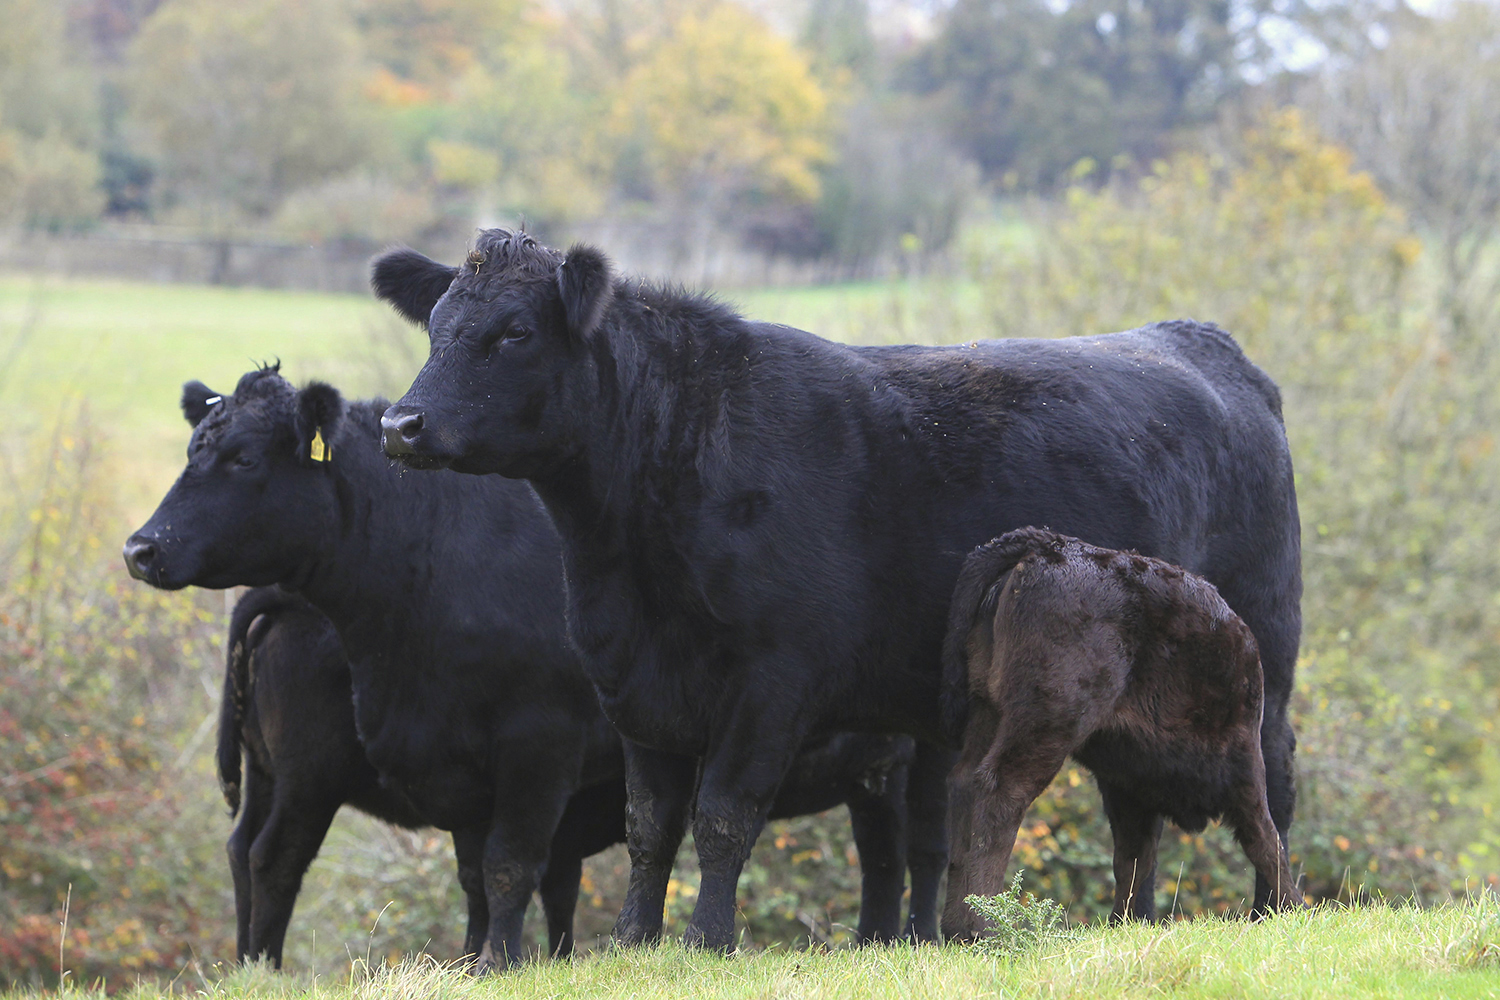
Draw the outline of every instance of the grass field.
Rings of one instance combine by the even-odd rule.
[[[1017,957],[987,955],[970,949],[890,947],[820,952],[775,951],[724,958],[669,946],[565,962],[536,962],[514,973],[477,980],[427,961],[372,967],[356,961],[351,971],[324,976],[275,974],[264,968],[235,971],[188,969],[171,986],[179,991],[212,998],[496,998],[604,998],[737,1000],[741,998],[1003,998],[1168,996],[1190,998],[1500,997],[1500,920],[1495,903],[1479,901],[1421,910],[1380,906],[1351,909],[1324,907],[1259,923],[1216,919],[1080,931],[1074,940],[1044,942],[1036,951]],[[142,998],[162,994],[167,985],[151,981],[116,995]],[[103,995],[71,984],[67,996]]]
[[[223,392],[231,389],[239,375],[262,361],[280,358],[284,373],[296,383],[320,377],[353,396],[402,393],[426,354],[425,336],[371,297],[252,289],[66,280],[50,276],[0,276],[0,401],[5,402],[11,432],[48,433],[62,413],[82,402],[125,460],[123,489],[131,512],[145,514],[179,469],[187,435],[177,407],[181,383],[196,378]],[[723,296],[753,316],[799,326],[841,339],[859,340],[861,318],[899,305],[913,290],[903,283],[869,284],[728,293]]]

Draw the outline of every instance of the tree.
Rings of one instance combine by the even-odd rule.
[[[1162,154],[1172,130],[1208,119],[1218,101],[1236,85],[1235,46],[1245,35],[1231,32],[1229,0],[1082,0],[1064,6],[1039,0],[958,0],[937,37],[910,65],[907,81],[918,91],[939,96],[953,133],[992,178],[1010,175],[1027,186],[1049,186],[1083,156],[1107,164],[1120,153],[1143,162]]]
[[[552,44],[553,39],[536,31],[490,51],[463,76],[455,88],[455,131],[459,139],[489,156],[494,171],[489,194],[501,215],[545,224],[583,217],[598,211],[602,203],[593,102],[571,86],[571,71],[566,54]]]
[[[817,166],[828,158],[828,101],[804,58],[791,44],[774,34],[766,24],[733,3],[718,3],[701,13],[691,12],[678,19],[670,35],[625,77],[613,109],[616,132],[645,140],[644,156],[659,192],[678,192],[688,201],[753,193],[805,202],[819,194]]]
[[[802,45],[812,55],[814,70],[824,79],[844,74],[857,80],[868,82],[875,71],[877,51],[875,40],[870,27],[868,0],[812,0],[803,28]]]
[[[1409,210],[1434,245],[1443,280],[1443,309],[1454,340],[1461,345],[1488,328],[1500,284],[1486,265],[1500,228],[1500,15],[1491,4],[1461,0],[1441,17],[1423,17],[1403,8],[1383,20],[1389,43],[1327,68],[1317,102],[1328,130],[1347,144],[1387,190]]]
[[[42,0],[0,0],[0,125],[0,221],[17,220],[30,227],[59,228],[86,225],[97,218],[103,206],[98,155],[98,110],[91,71],[69,49],[62,7]]]
[[[427,93],[443,94],[491,49],[505,42],[529,5],[528,0],[353,0],[354,16],[369,55],[388,74]]]
[[[359,161],[367,141],[361,117],[356,39],[339,0],[245,0],[229,5],[210,0],[169,0],[150,17],[132,47],[130,73],[134,115],[153,138],[172,198],[191,202],[208,212],[221,232],[236,216],[265,217],[292,190],[349,169]]]

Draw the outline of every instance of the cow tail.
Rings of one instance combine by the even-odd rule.
[[[962,744],[969,708],[969,669],[967,649],[969,636],[983,610],[993,608],[996,591],[995,584],[1041,544],[1054,544],[1058,536],[1041,529],[1023,528],[998,537],[978,547],[966,558],[955,585],[943,649],[940,701],[941,723],[944,738],[954,747]]]
[[[246,593],[237,603],[231,616],[227,645],[225,677],[220,709],[217,755],[218,777],[222,793],[233,817],[238,812],[241,802],[242,758],[242,736],[246,706],[251,695],[252,673],[250,664],[253,651],[250,638],[250,631],[257,618],[284,602],[285,598],[273,588],[260,588]]]

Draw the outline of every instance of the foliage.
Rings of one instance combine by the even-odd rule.
[[[1014,958],[1030,953],[1049,941],[1064,940],[1071,936],[1067,926],[1067,910],[1055,901],[1038,897],[1031,893],[1022,893],[1023,868],[1017,868],[1006,891],[992,897],[970,896],[964,901],[992,925],[975,946],[988,953]]]
[[[572,87],[572,69],[565,53],[541,26],[491,51],[483,61],[477,62],[457,81],[454,134],[484,153],[492,165],[493,176],[477,186],[488,187],[491,207],[504,217],[519,216],[545,224],[594,216],[603,208],[603,189],[598,176],[600,161],[597,131],[591,120],[592,102]]]
[[[1322,75],[1320,91],[1311,99],[1331,133],[1351,147],[1384,188],[1405,205],[1431,239],[1444,280],[1442,306],[1456,338],[1486,337],[1500,287],[1490,256],[1500,224],[1500,16],[1492,4],[1467,0],[1447,5],[1438,16],[1421,16],[1404,7],[1385,18],[1395,30],[1387,30],[1389,43],[1358,58],[1331,64]]]
[[[336,0],[315,0],[294,4],[270,0],[252,0],[227,6],[208,0],[166,0],[146,22],[131,49],[132,113],[153,138],[166,175],[179,193],[220,214],[222,225],[239,212],[255,218],[270,213],[290,191],[349,169],[359,162],[367,141],[359,112],[356,39],[342,5]]]
[[[99,191],[98,132],[90,69],[73,54],[67,43],[63,8],[57,4],[32,0],[0,0],[0,77],[0,224],[14,221],[31,228],[65,229],[87,225],[97,219],[104,204]]]
[[[407,92],[406,100],[429,100],[442,95],[492,48],[505,42],[527,4],[522,0],[354,0],[355,19],[369,56],[381,67],[378,86],[416,88]]]
[[[0,686],[7,692],[0,714],[0,948],[0,982],[57,983],[59,957],[74,976],[176,974],[210,936],[201,923],[205,899],[192,888],[202,867],[218,861],[193,835],[204,814],[171,789],[184,770],[176,748],[156,733],[175,733],[181,703],[157,692],[185,680],[185,666],[196,658],[216,658],[217,632],[215,618],[190,600],[122,588],[110,577],[76,571],[80,565],[96,566],[106,520],[102,491],[107,480],[97,435],[85,417],[68,425],[30,467],[8,465],[24,484],[12,495],[30,502],[5,510],[5,589],[0,601]]]
[[[845,113],[834,162],[824,172],[816,214],[824,246],[857,273],[863,267],[901,251],[921,257],[947,248],[956,236],[978,187],[977,172],[970,161],[958,154],[939,129],[924,120],[919,109],[895,103],[862,102]]]
[[[745,9],[728,2],[684,14],[673,26],[672,32],[625,77],[611,113],[618,134],[636,136],[644,143],[644,156],[660,191],[680,190],[687,205],[709,193],[737,194],[759,192],[807,201],[818,194],[817,166],[827,159],[827,97],[809,70],[806,58]]]
[[[1106,165],[1122,155],[1144,162],[1161,153],[1175,129],[1204,121],[1237,81],[1236,34],[1231,28],[1230,4],[1221,0],[1151,0],[1124,4],[1109,0],[1054,4],[1038,0],[958,0],[944,23],[940,35],[912,61],[908,82],[921,92],[939,94],[954,137],[993,178],[1007,177],[1028,187],[1051,187],[1077,160],[1087,157]]]

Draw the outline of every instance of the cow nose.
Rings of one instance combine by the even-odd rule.
[[[423,427],[424,419],[421,413],[392,413],[388,411],[382,418],[381,423],[383,431],[384,449],[388,456],[408,455],[415,453],[412,443]]]
[[[132,537],[124,546],[123,555],[128,571],[133,578],[149,582],[154,571],[158,552],[156,545],[148,540]]]

